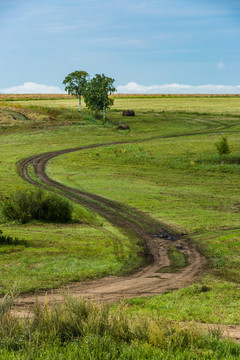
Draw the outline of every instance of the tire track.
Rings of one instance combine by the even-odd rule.
[[[145,246],[144,255],[148,260],[148,265],[140,269],[136,273],[125,276],[110,276],[100,279],[84,282],[76,282],[62,288],[50,291],[41,291],[34,294],[24,294],[19,297],[15,307],[15,312],[28,313],[36,301],[36,295],[39,304],[47,302],[50,303],[65,301],[62,295],[67,289],[74,295],[93,300],[112,302],[120,299],[143,296],[160,294],[171,289],[177,289],[186,286],[191,283],[206,263],[205,258],[199,254],[189,240],[185,237],[175,233],[160,222],[153,219],[135,208],[105,198],[95,194],[85,192],[69,187],[57,182],[49,177],[45,171],[48,161],[53,158],[67,153],[111,145],[116,145],[130,142],[125,141],[123,142],[112,142],[50,152],[29,157],[21,162],[18,167],[21,175],[25,180],[34,185],[43,187],[49,190],[56,191],[60,194],[68,198],[97,212],[128,235],[137,237],[140,243]],[[167,254],[169,247],[173,244],[180,247],[188,259],[188,265],[183,269],[177,273],[160,273],[159,270],[164,267],[169,265],[169,260]],[[36,174],[39,180],[33,179],[29,173],[29,166],[33,166]]]

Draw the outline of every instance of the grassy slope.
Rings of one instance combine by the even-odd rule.
[[[145,211],[155,217],[168,223],[177,229],[188,233],[210,259],[212,269],[202,281],[212,290],[202,296],[201,304],[202,312],[198,317],[196,312],[192,312],[193,301],[198,308],[197,296],[193,296],[194,290],[182,290],[179,298],[176,292],[168,294],[168,303],[177,301],[185,306],[185,310],[179,318],[184,319],[197,319],[201,321],[239,323],[239,315],[235,310],[239,303],[238,289],[235,283],[239,277],[239,225],[238,205],[240,201],[237,189],[239,185],[238,166],[214,165],[205,164],[199,161],[217,152],[213,145],[223,131],[228,137],[233,150],[237,155],[238,147],[239,117],[210,114],[184,113],[175,112],[163,113],[157,111],[164,100],[171,100],[177,109],[181,102],[180,110],[184,106],[194,111],[192,100],[196,103],[197,99],[185,99],[144,99],[148,104],[148,111],[141,111],[140,99],[115,99],[115,108],[124,107],[133,108],[138,112],[136,118],[123,118],[131,125],[131,131],[126,134],[114,131],[114,127],[103,127],[90,124],[83,126],[77,124],[70,126],[63,121],[49,131],[49,123],[42,128],[21,128],[15,133],[9,133],[3,137],[1,148],[2,193],[12,190],[19,186],[26,186],[16,174],[14,163],[21,158],[49,150],[109,141],[126,140],[133,141],[151,139],[137,144],[114,146],[65,155],[51,161],[48,171],[56,179],[68,184],[132,205]],[[70,280],[82,277],[74,272],[74,264],[67,274],[61,274],[57,267],[50,281],[48,275],[41,285],[40,272],[36,278],[36,284],[32,287],[50,286],[54,284],[53,278],[58,271],[58,278],[54,285]],[[167,313],[171,318],[174,311],[170,307],[162,305],[165,300],[164,296],[139,301],[149,309]],[[109,270],[109,256],[105,265],[100,263],[93,275],[102,275],[107,271],[119,271],[119,264],[114,257]],[[237,109],[240,99],[225,99],[227,103],[218,98],[218,112],[229,112],[232,107],[232,100],[236,102]],[[4,268],[5,273],[15,272],[20,254],[14,255],[8,266]],[[214,103],[217,99],[201,99],[205,102],[197,105],[206,113],[206,107]],[[74,227],[70,227],[62,232],[65,240],[65,231],[69,232],[73,248],[75,243]],[[121,112],[113,111],[110,118],[116,123],[122,121]],[[9,234],[15,234],[20,228],[4,225],[3,229]],[[193,133],[196,135],[174,138],[161,138],[169,135]],[[26,266],[25,273],[38,273],[31,264],[25,262]],[[121,236],[111,227],[110,239],[115,236],[118,242]],[[64,100],[65,107],[75,105],[77,100]],[[38,238],[37,231],[33,225],[29,236]],[[79,238],[85,237],[84,227],[77,229]],[[13,180],[10,189],[5,179],[10,176]],[[60,252],[56,244],[55,251],[61,259],[65,255]],[[45,238],[50,239],[50,230],[45,227]],[[98,226],[98,236],[108,239]],[[128,249],[132,247],[126,240],[126,260]],[[223,308],[228,300],[228,306],[222,317]],[[51,267],[45,266],[43,273],[47,273]],[[41,246],[49,251],[49,243],[44,247],[40,239]],[[22,237],[26,237],[26,231],[22,228]],[[58,268],[65,266],[65,259]],[[28,101],[28,106],[37,103]],[[114,254],[114,246],[109,253]],[[210,304],[215,308],[210,312]],[[50,263],[48,254],[46,264]],[[53,105],[54,100],[46,104]],[[94,249],[90,256],[94,258]],[[231,293],[231,298],[226,296]]]
[[[22,246],[0,246],[0,292],[4,293],[16,285],[21,292],[42,288],[48,288],[55,287],[70,281],[77,281],[81,279],[103,276],[107,274],[120,274],[142,263],[137,256],[139,249],[134,239],[129,239],[117,229],[105,220],[88,211],[76,206],[75,211],[83,225],[70,224],[66,226],[36,224],[24,226],[15,224],[6,224],[2,223],[1,228],[5,234],[29,240],[30,245],[26,247]],[[82,121],[78,119],[64,120],[46,120],[46,114],[25,122],[21,121],[7,124],[5,118],[2,127],[2,135],[0,145],[0,152],[1,156],[0,169],[1,173],[0,180],[1,196],[3,197],[18,189],[32,187],[17,175],[16,162],[30,155],[63,148],[104,142],[109,133],[108,129],[95,127],[91,122],[81,127]],[[109,138],[115,139],[115,134],[110,134]]]
[[[123,119],[132,125],[130,134],[117,133],[110,128],[97,127],[92,124],[81,126],[61,121],[57,128],[48,122],[42,127],[41,123],[16,128],[16,133],[5,128],[0,147],[1,159],[1,194],[5,195],[19,187],[27,186],[16,174],[15,162],[24,157],[40,152],[98,142],[143,139],[155,136],[155,140],[128,145],[112,147],[68,155],[52,160],[48,170],[51,175],[62,181],[133,205],[170,224],[178,229],[188,232],[193,239],[212,260],[213,267],[203,277],[201,281],[185,289],[146,299],[134,299],[129,301],[131,313],[141,314],[141,324],[145,318],[143,312],[147,312],[146,341],[137,328],[139,322],[130,320],[130,333],[124,315],[117,316],[117,321],[110,319],[115,328],[115,333],[108,329],[105,312],[100,310],[103,320],[95,313],[86,320],[86,312],[84,308],[84,327],[79,327],[78,308],[71,300],[68,312],[57,310],[56,319],[45,310],[45,314],[37,311],[34,323],[20,324],[10,318],[1,316],[1,341],[0,359],[57,359],[61,358],[106,359],[203,359],[239,359],[239,346],[226,342],[220,342],[215,334],[200,337],[194,326],[189,332],[180,328],[176,331],[166,320],[192,320],[217,323],[239,324],[239,259],[238,202],[239,175],[238,166],[217,165],[213,155],[215,142],[222,130],[227,135],[234,152],[238,153],[239,118],[209,115],[185,114],[160,114],[149,110],[132,119]],[[75,224],[64,226],[33,224],[26,225],[2,224],[5,233],[27,239],[33,246],[24,249],[8,247],[3,251],[1,273],[6,290],[8,276],[21,279],[22,285],[30,276],[32,288],[53,285],[52,271],[57,278],[55,285],[82,276],[81,271],[77,274],[82,263],[86,272],[86,264],[99,275],[113,270],[108,267],[113,262],[114,271],[119,271],[119,263],[114,255],[116,243],[122,242],[127,249],[132,248],[127,239],[108,223],[86,212],[85,223],[79,227]],[[208,135],[161,139],[162,136],[207,130]],[[116,121],[122,121],[120,113],[112,112],[112,118]],[[127,107],[136,109],[137,103],[130,101],[125,103]],[[152,315],[156,312],[163,317],[159,320]],[[209,166],[209,159],[204,163],[209,154],[213,163]],[[219,108],[219,112],[230,111],[231,105],[228,110]],[[95,175],[101,180],[96,183]],[[105,325],[107,331],[101,334]],[[103,227],[99,227],[99,222],[103,222]],[[115,100],[116,107],[121,103]],[[70,123],[78,122],[73,119]]]
[[[154,140],[140,143],[109,147],[65,155],[52,160],[48,169],[51,176],[64,183],[123,202],[141,209],[181,231],[188,233],[200,249],[210,260],[210,268],[201,282],[210,290],[201,294],[201,285],[150,299],[141,299],[130,302],[160,313],[168,314],[169,318],[238,324],[240,320],[239,314],[236,310],[240,303],[238,283],[240,266],[239,216],[238,207],[240,196],[237,190],[239,186],[239,165],[210,164],[216,157],[215,143],[221,136],[222,131],[227,135],[233,152],[238,156],[239,117],[219,115],[160,114],[153,112],[143,113],[139,111],[136,118],[127,120],[132,129],[130,133],[133,139],[154,137]],[[161,139],[162,136],[169,136],[176,133],[180,134],[200,131],[206,134]],[[135,100],[129,100],[128,108],[136,108]],[[113,113],[112,118],[119,119],[119,113]],[[183,310],[175,313],[176,305]]]

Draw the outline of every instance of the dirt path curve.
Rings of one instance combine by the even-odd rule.
[[[67,289],[76,296],[80,296],[87,299],[112,302],[120,299],[151,295],[160,294],[167,290],[180,288],[192,283],[195,277],[205,265],[206,261],[196,250],[186,237],[174,233],[163,225],[150,217],[134,208],[102,197],[94,194],[83,192],[77,189],[72,189],[49,178],[45,171],[47,162],[54,157],[75,151],[79,151],[103,146],[126,143],[126,142],[98,144],[82,147],[51,152],[30,157],[24,160],[20,164],[20,173],[27,181],[38,186],[41,186],[50,190],[54,190],[72,200],[96,211],[116,226],[129,235],[138,237],[140,243],[145,245],[145,251],[144,256],[149,258],[148,265],[142,268],[135,273],[130,275],[121,277],[111,276],[87,282],[78,282],[70,284],[64,288],[50,291],[41,291],[36,294],[27,294],[21,295],[16,306],[16,310],[23,311],[29,311],[31,307],[35,302],[37,297],[39,303],[56,301],[59,302],[63,301],[62,292]],[[158,271],[162,268],[169,265],[169,260],[167,254],[169,246],[173,244],[186,254],[188,261],[188,265],[183,269],[177,273],[159,273]],[[31,177],[28,170],[30,165],[32,165],[39,180],[36,180]]]
[[[64,301],[64,292],[68,291],[76,297],[80,296],[86,299],[95,300],[101,302],[113,302],[120,299],[160,294],[168,290],[181,288],[190,284],[204,267],[206,263],[206,259],[200,255],[191,243],[185,236],[174,233],[163,224],[136,209],[100,196],[68,187],[49,178],[45,171],[46,165],[49,160],[55,157],[71,152],[97,148],[102,146],[122,144],[127,142],[117,142],[113,143],[96,144],[88,146],[51,152],[30,157],[24,160],[19,165],[19,171],[23,178],[34,185],[43,187],[49,190],[54,190],[70,199],[87,207],[97,212],[123,231],[131,236],[136,236],[141,243],[145,245],[145,251],[144,256],[150,260],[148,265],[140,269],[136,272],[127,276],[122,277],[111,276],[86,282],[80,282],[72,283],[60,289],[56,289],[51,291],[40,291],[34,294],[24,294],[20,296],[15,304],[13,312],[18,315],[26,317],[31,314],[31,310],[37,299],[39,304],[43,304],[46,302],[50,305],[57,302],[60,303]],[[174,244],[181,251],[185,253],[188,259],[188,265],[183,269],[177,273],[160,273],[159,270],[170,264],[167,254],[169,246]],[[195,323],[196,326],[203,330],[216,330],[221,332],[223,337],[230,337],[240,342],[240,326]],[[33,166],[38,180],[33,179],[30,175],[28,169],[29,166]]]

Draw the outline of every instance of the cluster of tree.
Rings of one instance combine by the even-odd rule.
[[[105,122],[106,116],[106,109],[113,105],[113,99],[108,96],[117,90],[116,89],[113,84],[115,80],[102,74],[97,74],[91,79],[89,79],[89,74],[85,71],[79,71],[77,70],[67,75],[62,83],[65,85],[65,90],[70,94],[79,98],[79,111],[81,111],[81,97],[83,96],[87,107],[97,115],[101,110],[103,113],[103,118]]]

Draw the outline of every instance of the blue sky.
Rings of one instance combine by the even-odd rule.
[[[63,91],[62,81],[67,74],[75,70],[87,70],[91,76],[100,73],[113,77],[120,92],[221,92],[240,93],[240,0],[234,0],[89,0],[0,0],[0,92],[56,92]]]

